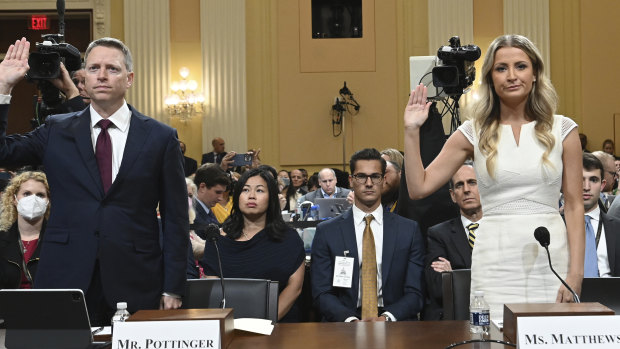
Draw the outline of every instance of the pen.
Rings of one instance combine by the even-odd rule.
[[[92,334],[93,336],[101,332],[102,330],[103,332],[104,327],[102,326],[98,328],[93,331],[92,330]]]

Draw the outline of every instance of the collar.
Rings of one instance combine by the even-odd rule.
[[[460,215],[461,221],[464,227],[466,227],[470,224],[473,223],[480,223],[480,220],[474,222],[465,217],[466,216]]]
[[[115,125],[113,126],[125,134],[129,125],[131,114],[131,112],[125,100],[123,104],[114,114],[107,118]],[[95,110],[92,105],[89,107],[91,118],[91,129],[95,127],[98,122],[103,119]]]
[[[207,214],[211,213],[210,212],[210,208],[206,205],[199,199],[195,200],[200,204]]]
[[[598,221],[600,218],[600,209],[598,205],[595,205],[595,208],[591,211],[587,213],[585,213],[586,216],[590,216],[592,220],[593,219],[594,219]]]
[[[363,222],[365,225],[364,217],[368,215],[368,213],[365,212],[360,209],[354,204],[352,206],[352,210],[354,222],[355,225],[361,224]],[[380,203],[379,205],[374,211],[369,214],[373,215],[374,219],[379,225],[383,225],[383,218],[384,214],[382,205]]]
[[[318,189],[321,191],[322,197],[325,197],[325,195],[329,195],[321,188]],[[331,194],[335,196],[338,192],[338,187],[335,187],[335,189],[334,194]]]

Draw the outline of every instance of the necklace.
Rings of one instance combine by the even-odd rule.
[[[26,253],[28,250],[30,246],[35,240],[37,239],[28,241],[22,240],[23,249],[23,253]]]
[[[246,232],[244,231],[242,231],[242,235],[246,240],[250,240],[250,239]]]

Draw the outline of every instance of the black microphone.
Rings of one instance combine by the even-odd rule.
[[[576,303],[580,303],[580,299],[576,293],[557,273],[553,268],[548,247],[550,243],[550,234],[547,228],[542,226],[535,229],[534,234],[535,238],[540,244],[540,245],[544,247],[547,252],[549,264],[550,268],[555,275],[570,292],[572,293],[574,302]]]
[[[65,17],[65,0],[57,0],[56,4],[58,16],[59,16],[59,32],[62,36],[61,40],[64,42],[65,26],[64,15]]]
[[[220,275],[220,281],[222,292],[222,299],[220,303],[220,307],[225,309],[226,299],[225,286],[223,274],[220,254],[217,242],[220,236],[220,229],[217,224],[211,223],[206,228],[206,238],[214,244],[216,251]]]

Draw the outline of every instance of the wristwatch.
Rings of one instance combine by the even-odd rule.
[[[392,322],[391,316],[390,318],[387,314],[383,314],[380,316],[383,316],[386,320],[386,322]]]

